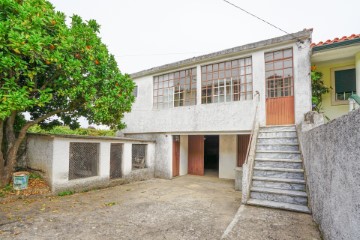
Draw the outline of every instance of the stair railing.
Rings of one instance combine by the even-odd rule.
[[[253,121],[252,130],[250,136],[249,142],[246,155],[245,162],[243,165],[242,187],[242,204],[246,204],[250,194],[251,182],[253,171],[254,162],[256,151],[256,143],[259,130],[258,109],[259,109],[260,95],[258,91],[257,90],[255,96],[256,105],[254,117]]]

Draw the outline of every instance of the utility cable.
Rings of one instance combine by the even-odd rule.
[[[301,43],[303,43],[303,41],[293,34],[288,32],[277,26],[263,19],[248,11],[233,3],[228,1],[229,0],[221,0],[232,6],[238,9],[255,18],[275,28],[285,33],[286,34],[293,36],[296,39]]]

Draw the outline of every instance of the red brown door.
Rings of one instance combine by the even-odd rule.
[[[238,167],[242,167],[246,159],[246,156],[249,143],[250,137],[250,135],[238,135],[238,150],[237,159],[238,157],[237,165]]]
[[[204,175],[204,137],[205,136],[202,135],[198,136],[189,136],[188,139],[188,172],[189,174],[198,175]]]
[[[292,49],[286,49],[265,54],[266,86],[266,121],[267,125],[279,125],[294,124],[294,98],[293,75],[293,56]]]
[[[173,162],[172,167],[173,173],[173,177],[179,176],[180,158],[180,137],[178,136],[173,136]]]

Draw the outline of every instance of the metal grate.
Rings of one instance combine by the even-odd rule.
[[[118,143],[111,143],[111,147],[110,164],[110,177],[111,179],[115,178],[119,178],[122,177],[122,170],[121,165],[122,161],[123,145],[124,144]]]
[[[132,144],[132,168],[133,170],[138,169],[146,168],[146,144]]]
[[[73,142],[70,143],[69,166],[69,180],[74,179],[84,178],[98,175],[99,146],[99,143],[87,143]]]

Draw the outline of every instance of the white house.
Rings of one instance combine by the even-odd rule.
[[[298,123],[302,120],[304,113],[311,110],[310,49],[312,29],[305,29],[296,33],[240,46],[141,71],[131,75],[137,86],[137,96],[131,112],[126,115],[124,120],[128,127],[123,132],[126,136],[147,139],[156,141],[155,176],[165,178],[188,174],[202,175],[210,172],[218,174],[219,178],[235,179],[235,167],[241,167],[245,159],[257,105],[260,126],[275,125],[286,125]]]

